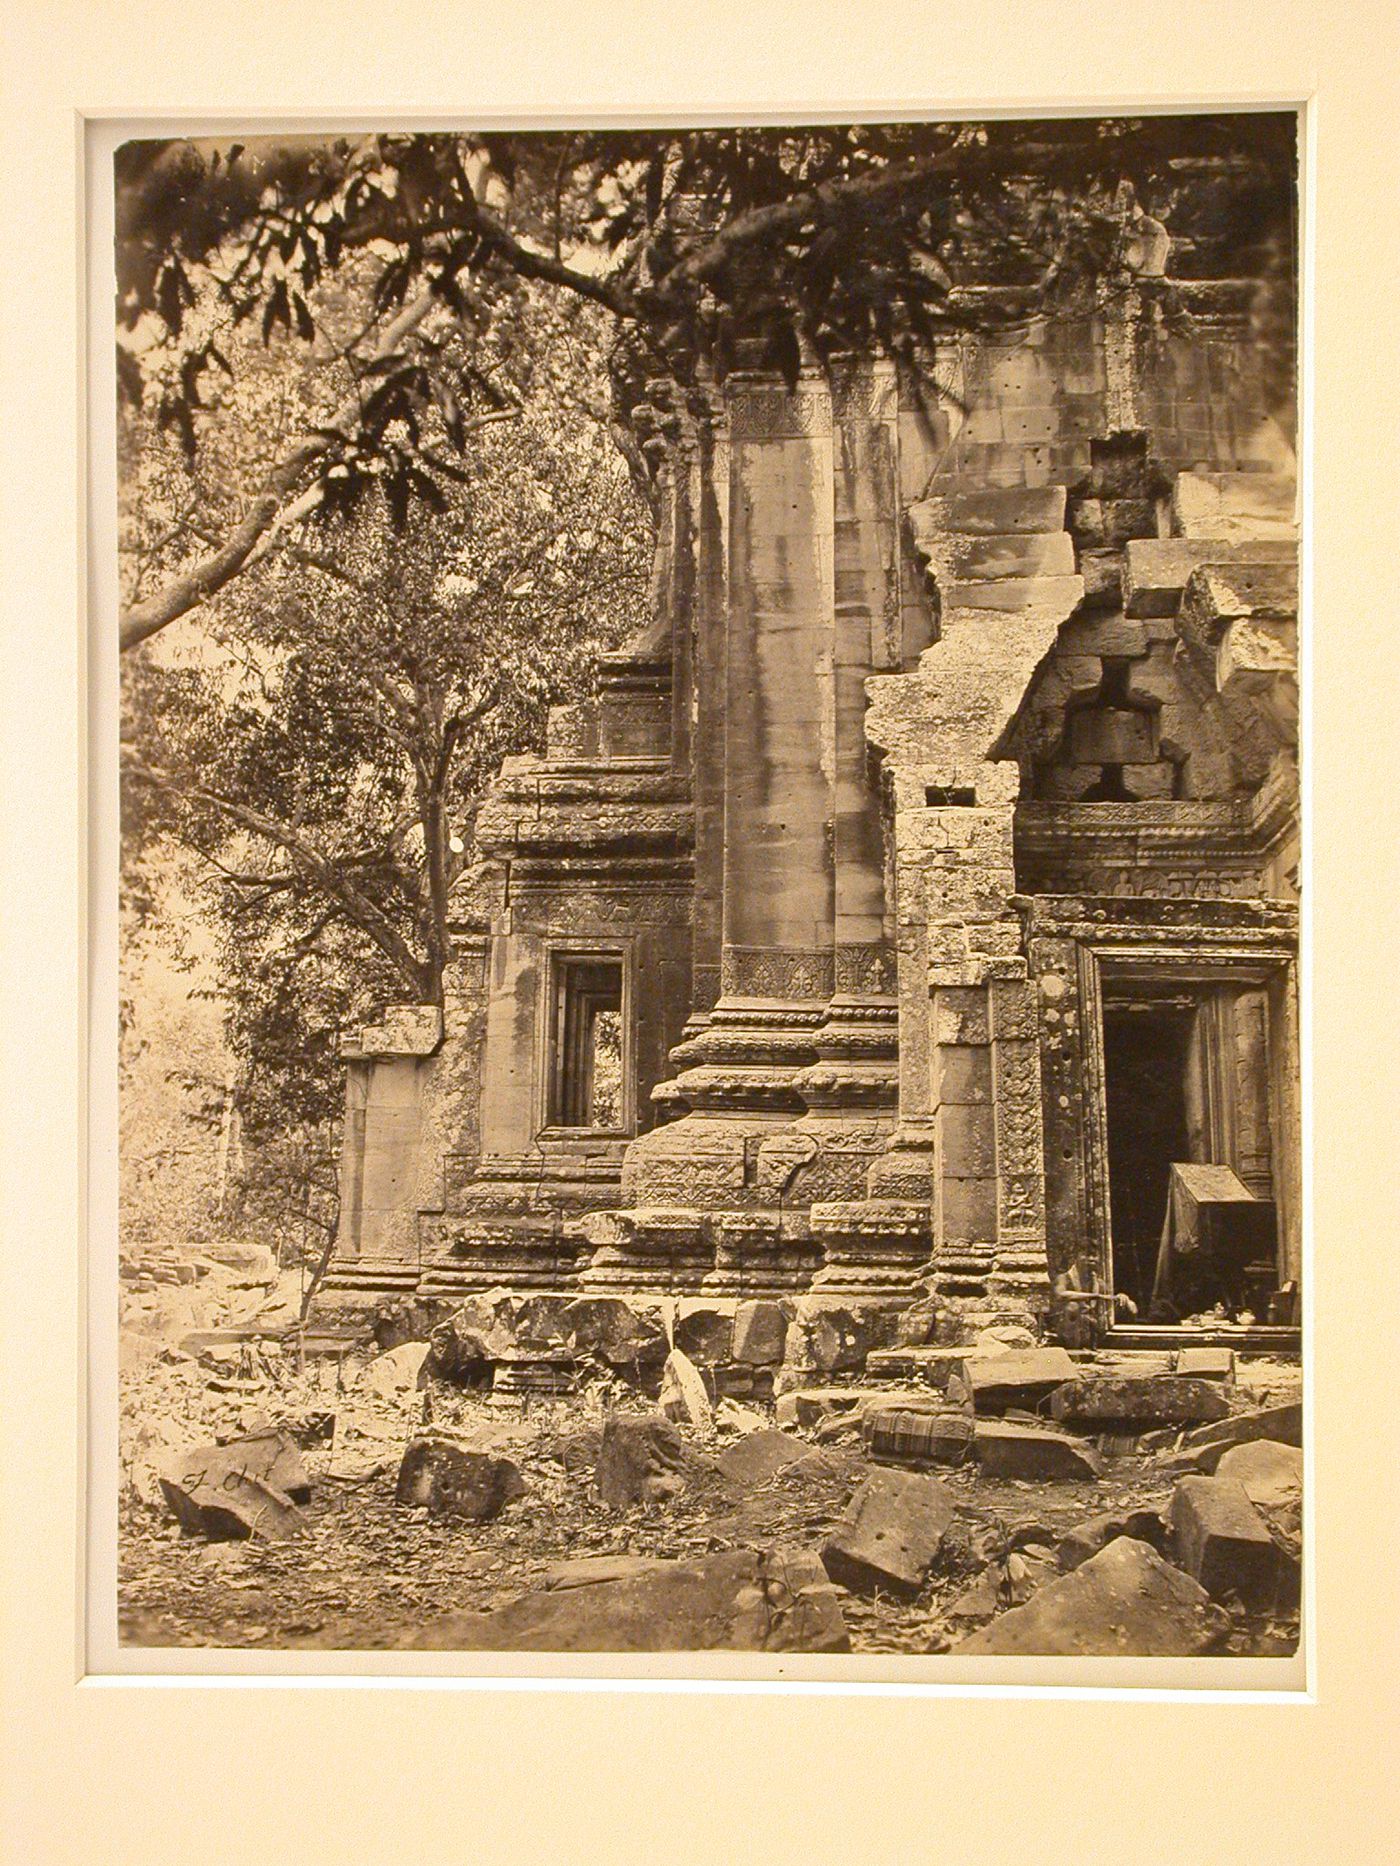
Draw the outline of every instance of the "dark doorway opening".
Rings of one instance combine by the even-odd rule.
[[[1112,1284],[1119,1323],[1136,1318],[1158,1326],[1293,1323],[1297,1286],[1280,1283],[1277,1212],[1273,1193],[1267,1010],[1261,989],[1222,982],[1159,982],[1107,989],[1103,1007],[1104,1076]]]
[[[1173,1163],[1201,1157],[1199,1136],[1193,1144],[1188,1121],[1186,1085],[1195,1009],[1189,997],[1168,1001],[1106,1003],[1104,1009],[1104,1051],[1113,1286],[1116,1295],[1129,1297],[1137,1314],[1145,1316],[1150,1306]]]

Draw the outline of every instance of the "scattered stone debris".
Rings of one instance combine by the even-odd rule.
[[[966,1382],[966,1365],[973,1350],[962,1347],[915,1345],[876,1350],[867,1358],[866,1373],[871,1379],[905,1381],[945,1390],[953,1377]]]
[[[1217,1379],[1233,1384],[1235,1377],[1235,1358],[1233,1350],[1228,1347],[1193,1346],[1180,1349],[1175,1356],[1175,1372],[1182,1377],[1205,1379]]]
[[[953,1648],[960,1655],[1043,1656],[1199,1656],[1221,1645],[1232,1624],[1194,1579],[1167,1563],[1148,1543],[1122,1536],[1058,1580],[1045,1582],[1024,1605],[1009,1610]]]
[[[400,1505],[426,1508],[430,1514],[459,1517],[476,1522],[493,1519],[507,1504],[524,1494],[525,1484],[519,1468],[508,1459],[466,1446],[447,1433],[435,1432],[414,1437],[405,1452],[396,1483],[395,1498]]]
[[[387,1401],[400,1401],[422,1388],[426,1381],[424,1366],[430,1349],[427,1341],[406,1342],[377,1357],[366,1365],[360,1375],[360,1384],[367,1392]]]
[[[1230,1413],[1229,1399],[1216,1382],[1167,1374],[1137,1378],[1094,1374],[1072,1380],[1053,1391],[1048,1405],[1053,1419],[1098,1431],[1120,1426],[1141,1430],[1169,1425],[1190,1426],[1225,1419]]]
[[[204,1445],[182,1454],[160,1477],[160,1489],[184,1531],[214,1541],[253,1537],[277,1541],[297,1532],[303,1517],[298,1505],[310,1501],[310,1482],[296,1445],[282,1433],[260,1433],[222,1445]]]
[[[489,1613],[453,1616],[429,1629],[417,1645],[447,1650],[635,1652],[730,1650],[773,1652],[849,1652],[850,1641],[837,1594],[816,1558],[808,1550],[722,1551],[693,1560],[659,1561],[583,1585],[556,1587],[524,1595]]]
[[[765,1415],[740,1404],[731,1398],[723,1397],[715,1409],[715,1421],[717,1430],[736,1432],[745,1435],[768,1428],[768,1420]]]
[[[1214,1472],[1223,1454],[1233,1446],[1261,1440],[1269,1440],[1297,1447],[1302,1443],[1302,1402],[1290,1402],[1233,1415],[1216,1423],[1203,1425],[1182,1433],[1170,1431],[1145,1435],[1140,1442],[1141,1450],[1178,1449],[1188,1457],[1196,1470],[1210,1474]]]
[[[905,1595],[917,1594],[953,1518],[953,1503],[940,1479],[920,1474],[882,1469],[874,1471],[854,1496],[847,1516],[822,1548],[822,1560],[831,1579],[858,1592],[882,1590]]]
[[[1240,1484],[1226,1477],[1190,1476],[1179,1482],[1170,1504],[1170,1521],[1177,1560],[1214,1599],[1234,1594],[1249,1604],[1264,1605],[1273,1598],[1281,1576],[1278,1555],[1269,1529]]]
[[[661,1558],[624,1554],[575,1557],[553,1563],[547,1568],[543,1584],[545,1588],[561,1590],[631,1579],[639,1575],[650,1574],[661,1565]]]
[[[1097,1479],[1102,1473],[1101,1460],[1090,1445],[1059,1430],[1004,1420],[977,1420],[972,1448],[979,1464],[986,1475],[1023,1480]]]
[[[573,1353],[561,1350],[528,1351],[512,1350],[502,1355],[495,1364],[491,1382],[491,1404],[499,1408],[509,1407],[519,1400],[560,1397],[572,1391],[578,1379],[578,1365]]]

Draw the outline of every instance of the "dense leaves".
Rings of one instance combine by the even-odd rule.
[[[473,411],[496,407],[498,388],[476,353],[525,280],[604,308],[617,324],[613,384],[623,419],[656,373],[690,384],[744,362],[795,373],[846,349],[916,358],[949,331],[984,329],[1100,291],[1121,269],[1128,202],[1169,225],[1176,276],[1231,266],[1252,277],[1273,268],[1276,294],[1291,299],[1294,249],[1293,119],[1280,113],[720,130],[387,135],[230,145],[135,141],[117,158],[119,389],[198,459],[238,332],[253,330],[264,348],[294,344],[337,359],[354,393],[304,431],[261,485],[270,507],[244,506],[253,545],[284,502],[306,496],[345,511],[377,483],[401,528],[418,501],[439,510]],[[137,607],[130,642],[182,615],[244,566],[236,547]],[[357,329],[334,328],[322,309],[328,285],[352,269],[368,296]],[[443,446],[428,443],[422,415],[435,401],[444,416]],[[464,338],[441,367],[443,330]]]

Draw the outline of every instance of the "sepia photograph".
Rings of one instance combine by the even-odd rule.
[[[856,121],[131,135],[111,160],[120,642],[119,1264],[119,1451],[115,1615],[125,1664],[193,1648],[211,1671],[240,1654],[591,1655],[801,1656],[938,1682],[998,1658],[1003,1681],[1107,1659],[1130,1688],[1158,1661],[1296,1661],[1306,1629],[1303,881],[1299,651],[1301,149],[1294,109]]]

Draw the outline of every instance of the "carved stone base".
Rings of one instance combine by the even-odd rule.
[[[779,1294],[807,1289],[822,1260],[821,1246],[811,1237],[804,1215],[771,1209],[718,1214],[712,1221],[716,1243],[714,1268],[705,1279],[705,1291],[747,1296]]]
[[[576,1280],[582,1247],[556,1216],[548,1223],[532,1223],[527,1219],[490,1224],[471,1219],[435,1219],[428,1230],[426,1260],[417,1290],[421,1294],[443,1294],[484,1290],[500,1286],[535,1289],[568,1287]]]
[[[887,1201],[862,1200],[847,1202],[826,1202],[812,1206],[811,1225],[824,1250],[824,1267],[813,1280],[812,1289],[825,1293],[914,1294],[927,1264],[930,1246],[930,1218],[928,1206]]]
[[[580,1288],[621,1293],[694,1293],[715,1261],[710,1229],[703,1215],[694,1209],[653,1207],[594,1214],[573,1223],[570,1228],[593,1253],[578,1277]]]

